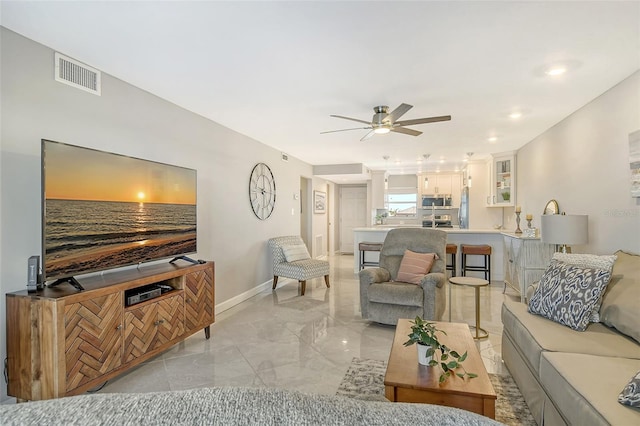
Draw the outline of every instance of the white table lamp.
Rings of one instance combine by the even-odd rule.
[[[561,245],[563,254],[567,252],[567,245],[580,244],[586,244],[588,241],[588,215],[541,215],[541,239],[543,243]]]

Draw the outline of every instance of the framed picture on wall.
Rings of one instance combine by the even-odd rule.
[[[316,213],[321,214],[326,213],[326,192],[318,191],[314,191],[314,213]]]

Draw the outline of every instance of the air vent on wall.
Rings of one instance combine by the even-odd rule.
[[[73,59],[55,52],[55,80],[60,82],[100,96],[101,94],[101,72],[95,69]]]

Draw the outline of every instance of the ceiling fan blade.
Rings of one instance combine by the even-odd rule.
[[[430,123],[434,122],[447,121],[451,120],[451,115],[442,116],[423,118],[419,119],[405,120],[394,122],[394,126],[402,126],[422,124]]]
[[[399,118],[411,109],[414,106],[407,104],[403,103],[390,113],[387,117],[388,118],[390,119],[391,123],[393,123]]]
[[[396,127],[389,129],[392,131],[390,132],[395,132],[414,136],[418,136],[423,133],[422,132],[415,130],[402,127]]]
[[[372,122],[353,118],[337,115],[330,115],[330,117],[332,117],[344,119],[358,122],[370,125],[371,123]]]
[[[359,140],[362,141],[363,141],[368,139],[372,137],[375,133],[375,132],[373,129],[365,135]]]
[[[367,127],[363,127],[344,129],[329,131],[325,131],[319,133],[321,134],[332,133],[336,132],[340,132],[354,130],[371,129],[371,126]]]

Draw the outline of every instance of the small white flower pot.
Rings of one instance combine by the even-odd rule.
[[[426,357],[427,350],[431,347],[426,345],[420,344],[416,344],[418,353],[418,360],[419,364],[424,365],[428,365],[431,360],[432,360],[432,356]]]

